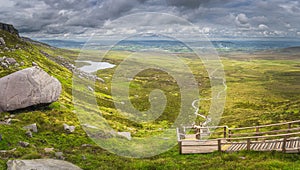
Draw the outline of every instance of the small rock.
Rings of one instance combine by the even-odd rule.
[[[66,124],[64,124],[64,130],[70,132],[71,133],[75,131],[75,126],[70,126]]]
[[[20,141],[19,144],[21,147],[25,147],[24,148],[29,146],[30,144],[28,142]]]
[[[88,90],[92,92],[94,92],[94,89],[92,87],[88,86]]]
[[[245,160],[247,158],[245,157],[241,157],[239,158]]]
[[[82,155],[82,160],[86,160],[86,156]]]
[[[6,58],[5,60],[8,65],[14,65],[18,62],[13,58]]]
[[[7,115],[5,115],[4,118],[7,119],[10,117]]]
[[[97,77],[96,76],[96,80],[104,83],[105,82],[104,79]]]
[[[13,118],[15,117],[15,115],[11,115],[8,117]]]
[[[30,160],[9,160],[7,163],[7,170],[82,170],[82,169],[75,165],[68,162],[62,160],[50,159],[34,159]]]
[[[21,65],[18,63],[17,63],[13,66],[18,67]]]
[[[126,138],[129,140],[131,140],[132,139],[131,134],[130,132],[118,132],[117,134]]]
[[[1,67],[6,68],[8,68],[9,67],[7,63],[3,62],[0,63]]]
[[[38,131],[36,123],[29,125],[23,127],[23,129],[31,131],[37,133]]]
[[[44,148],[44,151],[47,153],[53,152],[54,150],[54,148]]]
[[[0,45],[6,46],[4,45],[6,45],[5,41],[1,36],[0,39]]]
[[[20,66],[24,66],[25,65],[23,61],[21,63],[20,61]]]
[[[11,123],[12,119],[10,118],[6,120],[6,123],[9,124]]]
[[[32,66],[38,66],[38,64],[34,62],[32,62]]]
[[[82,144],[81,147],[91,147],[93,145],[89,144]]]
[[[27,136],[30,138],[34,137],[33,136],[31,131],[29,129],[26,133],[26,137]]]
[[[56,157],[59,159],[64,159],[63,154],[63,152],[56,152],[55,154],[55,158]]]

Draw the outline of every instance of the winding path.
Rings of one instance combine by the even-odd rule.
[[[207,124],[211,122],[211,118],[207,116],[205,116],[201,114],[198,113],[199,109],[199,108],[198,104],[196,107],[196,103],[200,101],[202,99],[197,99],[192,102],[192,106],[195,110],[194,114],[203,118],[204,119],[206,120],[202,123],[202,127],[203,125],[204,127],[208,125]]]

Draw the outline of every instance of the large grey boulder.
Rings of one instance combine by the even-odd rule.
[[[0,79],[0,113],[6,111],[11,111],[28,107],[40,104],[44,104],[51,103],[58,100],[62,90],[61,83],[55,78],[49,75],[39,67],[32,67],[13,73]]]
[[[50,159],[36,159],[34,160],[11,160],[7,162],[7,170],[80,170],[82,169],[68,162],[60,160]]]

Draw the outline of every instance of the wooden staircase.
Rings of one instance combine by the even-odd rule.
[[[295,121],[273,124],[249,127],[235,128],[229,128],[226,126],[198,127],[184,127],[181,133],[179,128],[177,131],[178,141],[181,154],[202,153],[210,153],[215,151],[230,152],[235,152],[244,150],[265,151],[278,151],[286,153],[300,153],[300,120]],[[207,133],[207,129],[212,134],[208,140]],[[222,136],[220,139],[220,134]]]

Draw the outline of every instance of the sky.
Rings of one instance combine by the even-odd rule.
[[[27,36],[33,38],[40,38],[73,39],[87,38],[94,34],[99,34],[108,36],[123,34],[135,34],[151,30],[149,25],[157,30],[162,34],[168,33],[170,35],[184,32],[190,32],[191,35],[199,33],[204,34],[210,38],[256,38],[265,39],[273,37],[282,38],[289,38],[300,39],[300,1],[296,0],[26,0],[0,0],[0,22],[9,23],[14,25],[18,29],[22,36]],[[181,20],[186,20],[197,27],[197,31],[187,31],[186,22],[181,23]],[[153,12],[160,15],[149,16],[144,12]],[[109,26],[116,21],[123,21],[122,24],[117,24]],[[129,15],[136,17],[125,17]],[[177,17],[181,19],[173,19]]]

